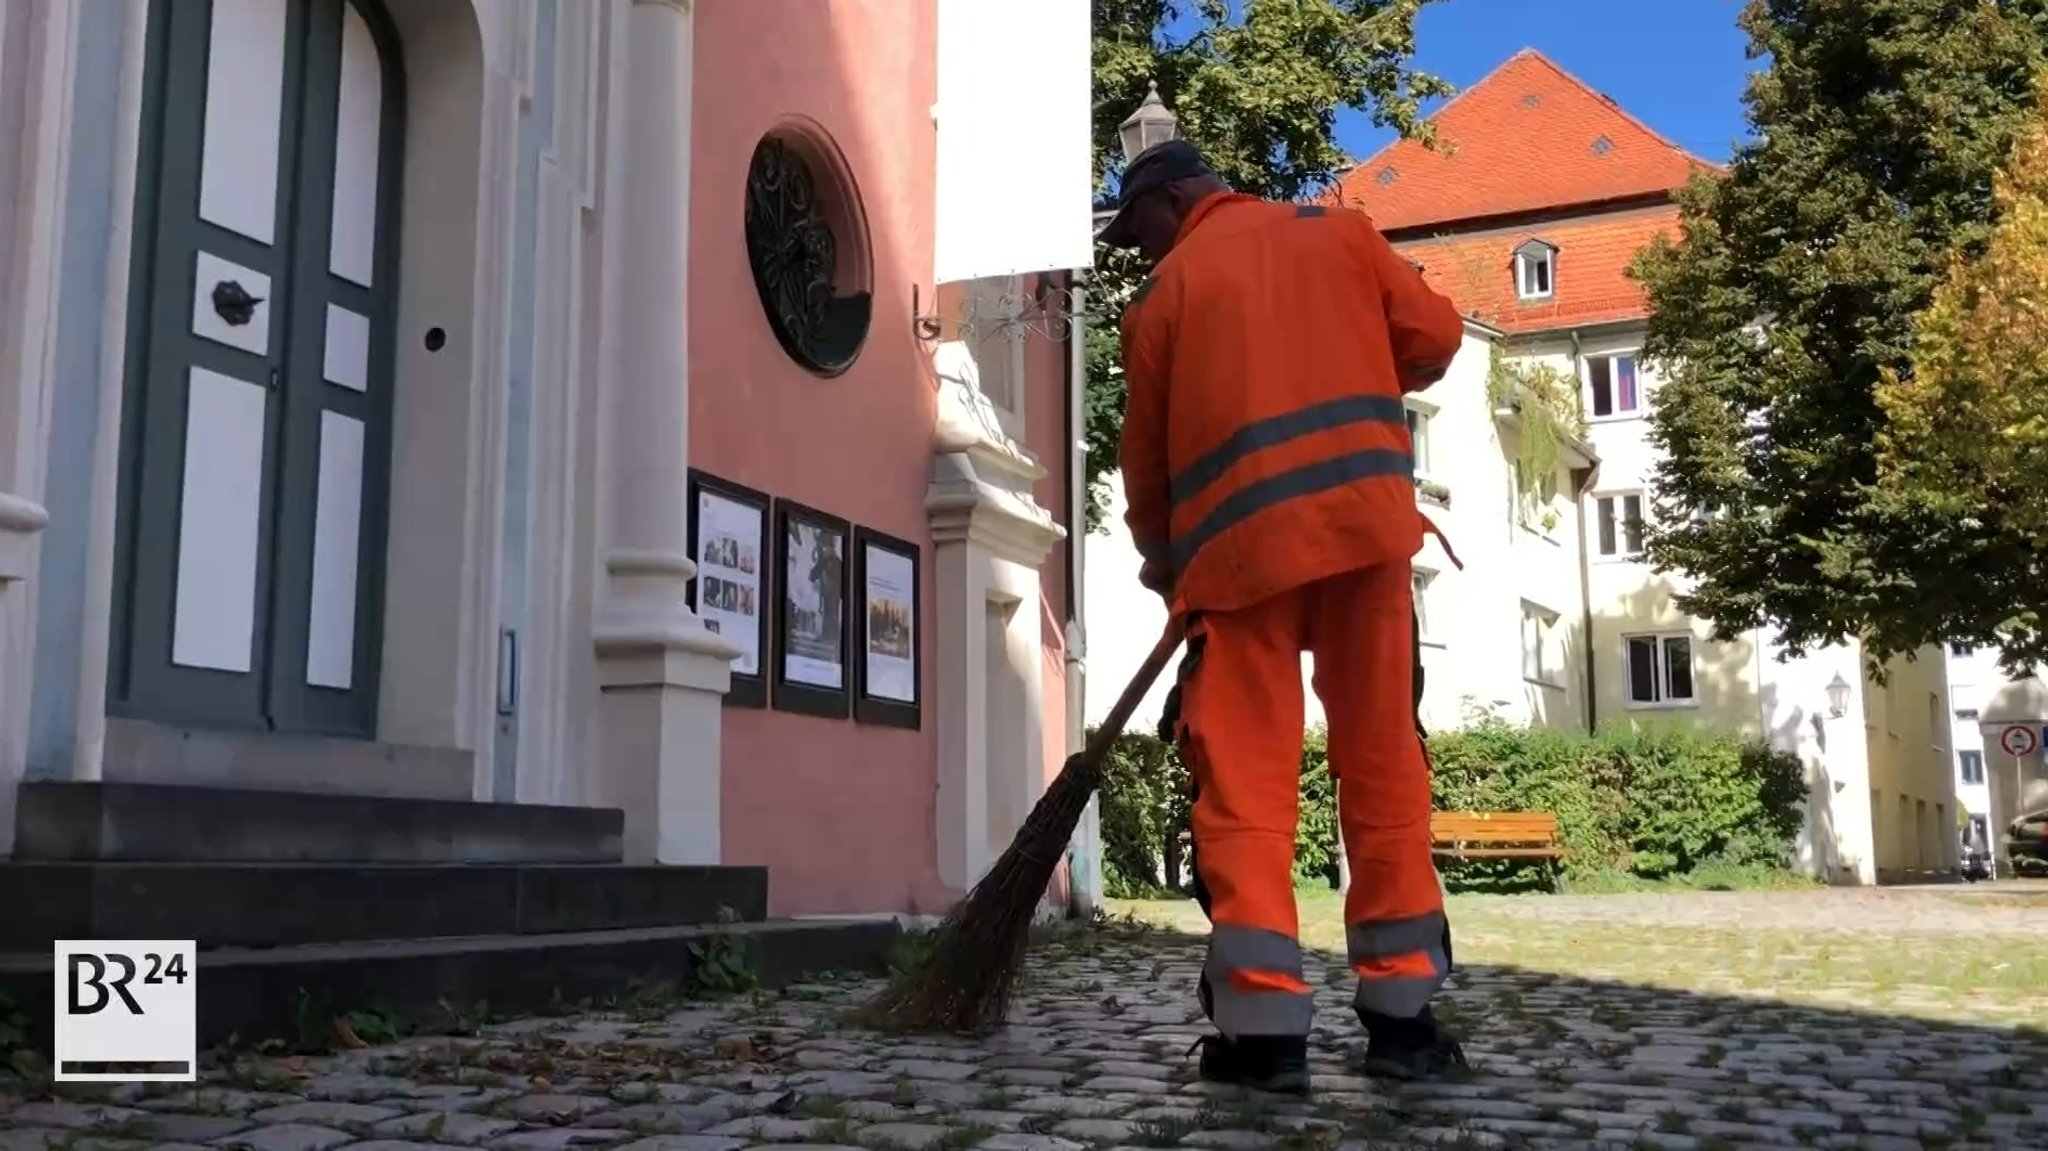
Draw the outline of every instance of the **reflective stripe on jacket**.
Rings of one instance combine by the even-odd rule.
[[[1338,573],[1412,558],[1423,540],[1412,484],[1412,457],[1402,396],[1440,379],[1463,342],[1463,320],[1359,213],[1220,194],[1202,201],[1184,222],[1177,245],[1142,286],[1124,313],[1122,335],[1128,398],[1120,458],[1133,536],[1146,559],[1174,571],[1174,604],[1184,610],[1230,611]]]

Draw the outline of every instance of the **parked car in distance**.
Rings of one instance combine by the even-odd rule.
[[[2016,876],[2048,874],[2048,808],[2021,814],[2008,825],[2004,848]]]

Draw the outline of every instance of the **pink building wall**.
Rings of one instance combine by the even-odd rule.
[[[930,347],[913,332],[913,310],[932,308],[937,14],[932,0],[752,0],[697,6],[691,189],[691,463],[698,468],[914,542],[922,549],[920,604],[923,723],[916,732],[769,710],[725,709],[722,820],[725,862],[770,868],[771,915],[879,911],[942,912],[959,896],[939,879],[936,860],[935,636],[930,628],[934,568],[924,496],[930,473],[935,381]],[[746,169],[759,138],[790,117],[803,117],[832,139],[856,182],[867,225],[874,297],[872,325],[860,356],[844,374],[827,380],[802,369],[783,352],[768,327],[753,286],[743,243]],[[1066,457],[1062,437],[1064,346],[1041,341],[1030,356],[1030,445],[1054,473],[1040,486],[1039,501],[1063,517]],[[1054,647],[1047,654],[1045,737],[1052,770],[1064,750],[1064,658]],[[1064,552],[1055,550],[1044,569],[1052,612],[1062,608]],[[1048,623],[1048,644],[1058,645],[1060,629]]]

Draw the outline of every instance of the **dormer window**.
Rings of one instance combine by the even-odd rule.
[[[1554,293],[1557,248],[1542,240],[1529,240],[1515,250],[1513,263],[1517,297],[1523,301],[1549,299]]]

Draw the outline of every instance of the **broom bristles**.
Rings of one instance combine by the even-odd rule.
[[[929,958],[913,970],[902,971],[863,1013],[871,1024],[894,1030],[932,1030],[976,1035],[1006,1019],[1014,984],[1039,903],[1101,779],[1101,765],[1079,754],[1070,758],[1031,811],[1017,837],[965,899],[935,931]]]
[[[1011,845],[934,933],[932,946],[924,961],[900,972],[881,993],[856,1013],[861,1022],[889,1030],[979,1033],[1004,1021],[1036,910],[1091,798],[1099,787],[1110,748],[1183,639],[1184,619],[1172,615],[1161,637],[1082,751],[1070,756],[1027,817]]]

